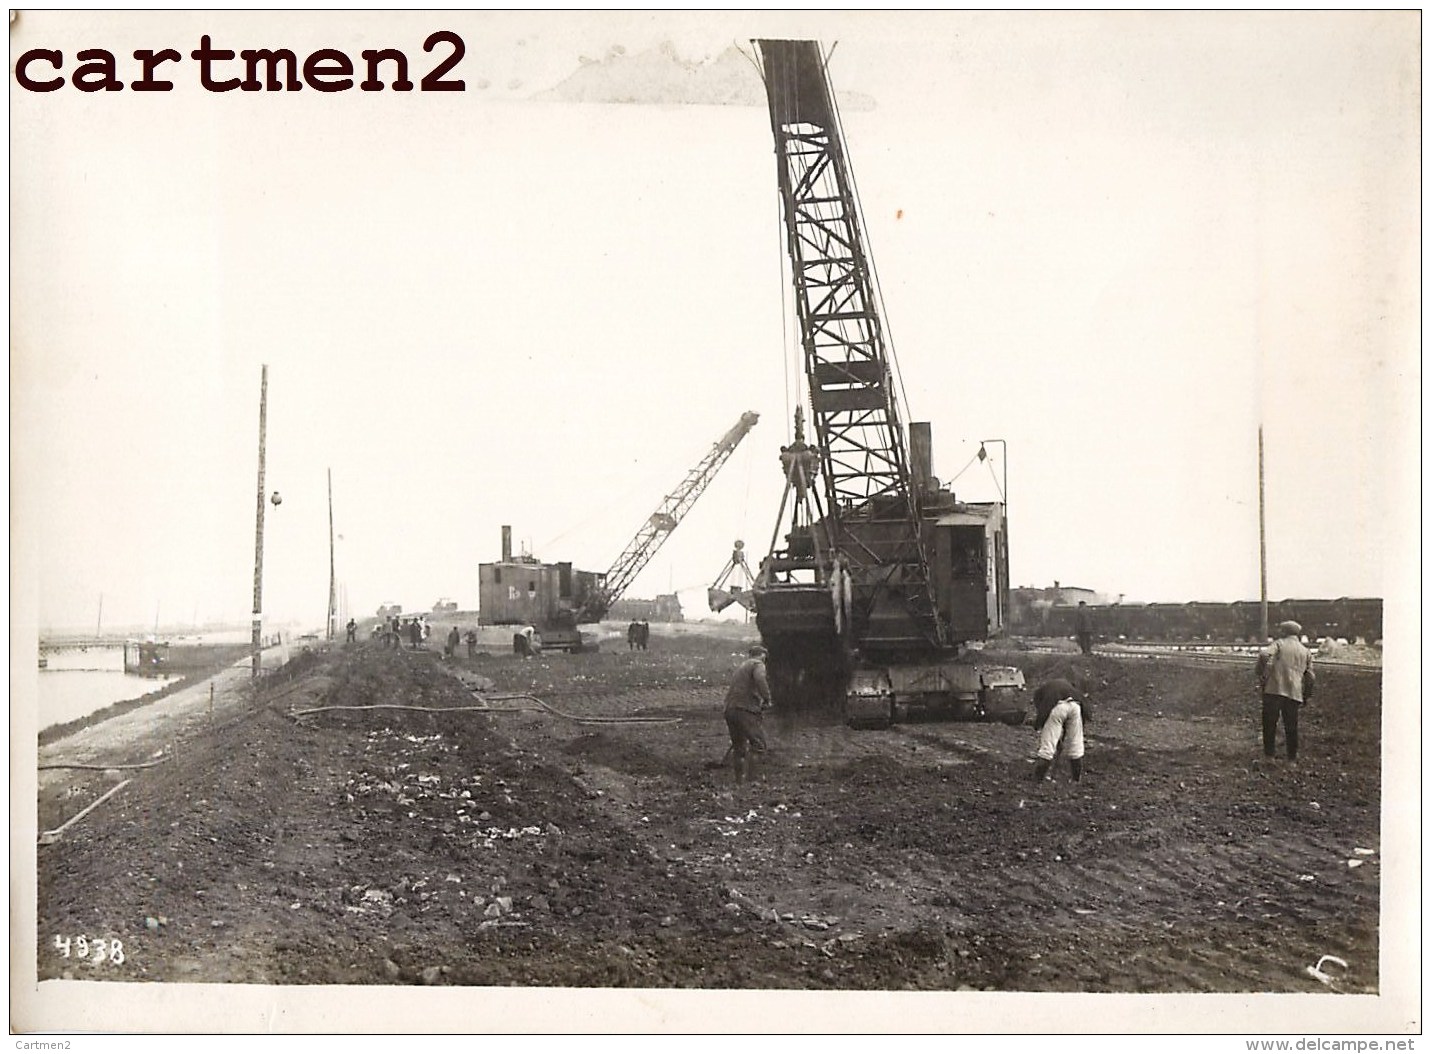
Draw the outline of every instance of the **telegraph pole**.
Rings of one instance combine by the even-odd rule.
[[[327,638],[329,642],[335,640],[336,626],[336,596],[334,523],[333,518],[332,483],[331,468],[328,468],[328,497],[330,528],[330,585],[328,603]]]
[[[1268,613],[1267,558],[1265,522],[1265,492],[1264,469],[1263,430],[1259,424],[1258,436],[1259,532],[1260,554],[1260,627],[1261,637],[1265,641],[1269,636]]]
[[[265,451],[266,429],[267,367],[262,365],[259,423],[256,526],[251,648],[252,652],[252,677],[257,678],[261,672],[262,593],[263,548],[265,508]]]

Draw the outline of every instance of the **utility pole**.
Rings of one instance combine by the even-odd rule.
[[[265,464],[267,369],[266,363],[262,366],[259,423],[256,526],[251,648],[252,654],[252,678],[257,678],[261,672],[262,595],[263,548],[265,507]]]
[[[1264,469],[1263,430],[1259,424],[1258,438],[1259,530],[1260,556],[1260,627],[1261,637],[1265,641],[1269,634],[1267,572],[1267,556],[1265,522],[1265,492]]]
[[[328,497],[330,528],[330,585],[328,602],[327,639],[330,642],[334,640],[336,631],[336,589],[335,566],[335,550],[331,467],[327,472],[328,480]]]

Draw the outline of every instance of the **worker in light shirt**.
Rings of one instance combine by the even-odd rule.
[[[1034,782],[1045,781],[1059,751],[1068,757],[1073,781],[1081,781],[1083,767],[1084,747],[1083,724],[1091,719],[1091,712],[1084,695],[1066,679],[1056,678],[1042,684],[1034,693],[1035,726],[1039,731],[1039,742],[1033,777]]]
[[[1276,728],[1280,717],[1284,729],[1287,763],[1296,766],[1299,745],[1298,722],[1299,710],[1310,698],[1315,681],[1310,650],[1299,640],[1303,628],[1296,621],[1284,621],[1278,626],[1274,642],[1259,651],[1256,670],[1262,693],[1262,728],[1264,757],[1269,760],[1275,757]]]

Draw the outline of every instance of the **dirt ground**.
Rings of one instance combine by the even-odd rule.
[[[127,776],[127,786],[38,851],[37,976],[88,980],[688,988],[1145,992],[1377,992],[1381,680],[1378,671],[1326,669],[1304,717],[1301,767],[1260,763],[1257,698],[1249,669],[1181,661],[1005,653],[1034,683],[1056,669],[1081,679],[1095,705],[1083,782],[1030,783],[1033,728],[912,722],[879,732],[768,723],[772,745],[758,783],[736,790],[726,767],[721,695],[743,651],[739,637],[688,631],[634,653],[609,643],[598,654],[440,659],[440,648],[395,651],[367,641],[317,656],[258,691],[228,683],[210,720],[205,698],[157,733],[57,742],[42,761],[156,765],[138,770],[60,769],[41,772],[38,827],[52,830]],[[1346,960],[1328,986],[1305,971],[1325,954]],[[502,713],[451,712],[480,705],[477,692]]]

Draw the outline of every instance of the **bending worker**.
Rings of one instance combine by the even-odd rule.
[[[743,783],[753,775],[754,764],[751,751],[762,752],[767,749],[763,726],[763,712],[771,706],[771,695],[765,667],[766,647],[754,643],[748,650],[748,657],[736,670],[726,695],[724,714],[730,736],[735,779],[736,783]]]
[[[1091,711],[1083,695],[1066,679],[1059,678],[1043,683],[1034,694],[1035,726],[1039,731],[1039,743],[1033,777],[1035,783],[1045,780],[1060,748],[1069,759],[1073,781],[1081,780],[1084,749],[1083,723],[1091,718]]]

